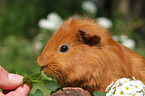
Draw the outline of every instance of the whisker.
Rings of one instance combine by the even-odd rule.
[[[39,72],[40,69],[38,65],[33,65],[28,67],[27,66],[27,71],[25,73],[29,75],[33,74],[35,71],[36,73]]]

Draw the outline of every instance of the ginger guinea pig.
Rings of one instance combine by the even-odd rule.
[[[132,78],[133,76],[137,79],[142,80],[145,84],[145,59],[136,53],[134,52],[122,45],[113,40],[107,31],[107,30],[101,27],[96,23],[95,24],[93,20],[90,20],[86,18],[76,18],[74,17],[73,19],[69,19],[63,23],[60,27],[55,33],[52,38],[51,38],[41,54],[38,59],[38,63],[39,65],[46,74],[52,76],[57,79],[61,86],[64,87],[80,87],[85,89],[92,93],[95,91],[105,92],[106,87],[112,82],[124,77],[128,78]]]

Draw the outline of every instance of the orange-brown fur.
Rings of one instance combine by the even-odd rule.
[[[145,84],[145,59],[136,53],[132,51],[124,46],[118,43],[112,39],[106,29],[103,28],[98,25],[92,20],[91,20],[84,18],[72,18],[74,19],[69,19],[63,23],[50,40],[44,49],[41,55],[39,56],[38,61],[39,66],[43,68],[44,72],[48,75],[55,77],[62,86],[62,87],[71,86],[78,86],[83,88],[86,89],[92,93],[92,92],[97,91],[104,92],[106,88],[112,81],[116,81],[117,79],[125,77],[128,78],[132,78],[133,76],[137,79],[142,80]],[[65,53],[60,53],[59,51],[62,44],[66,44],[69,45],[69,50]],[[83,31],[85,35],[88,40],[88,38],[94,37],[92,42],[94,43],[89,44],[90,41],[84,42],[86,41],[82,39],[83,35],[82,36],[79,30]]]

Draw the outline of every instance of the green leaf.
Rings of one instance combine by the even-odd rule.
[[[96,96],[106,96],[106,93],[100,92],[94,92],[93,95]]]
[[[41,80],[41,73],[35,73],[37,74],[33,74],[29,77],[31,78],[31,82],[37,84],[44,84],[43,80]]]
[[[48,81],[51,81],[52,79],[52,77],[50,77],[46,76],[44,72],[42,70],[40,76],[41,76],[41,80],[46,81],[44,80]]]
[[[29,76],[25,74],[23,81],[23,83],[28,82],[38,84],[45,84],[53,80],[52,77],[50,77],[46,76],[44,72],[42,70],[41,72],[34,74],[33,74],[30,76]]]
[[[26,74],[24,75],[23,84],[26,82],[31,82],[31,78]]]
[[[55,81],[52,81],[46,84],[45,85],[46,88],[51,91],[56,91],[59,87],[60,89],[60,85]]]
[[[38,73],[33,74],[29,77],[33,80],[41,79],[40,78],[40,72]]]
[[[40,84],[46,84],[42,81],[40,80],[31,80],[31,83]]]
[[[30,93],[29,96],[36,96],[34,94]]]
[[[40,89],[37,89],[35,92],[35,96],[43,96],[43,94]]]

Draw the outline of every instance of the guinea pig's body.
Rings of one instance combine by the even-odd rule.
[[[142,80],[145,84],[145,62],[144,58],[129,49],[113,40],[110,36],[106,29],[103,28],[96,24],[93,20],[89,20],[84,18],[72,18],[74,19],[69,19],[63,23],[50,40],[44,49],[41,55],[39,56],[38,61],[39,66],[47,73],[45,74],[55,77],[61,85],[62,87],[73,86],[77,87],[81,87],[88,90],[91,93],[95,91],[105,92],[106,87],[112,82],[124,77],[128,78],[132,78],[133,76],[137,79]]]

